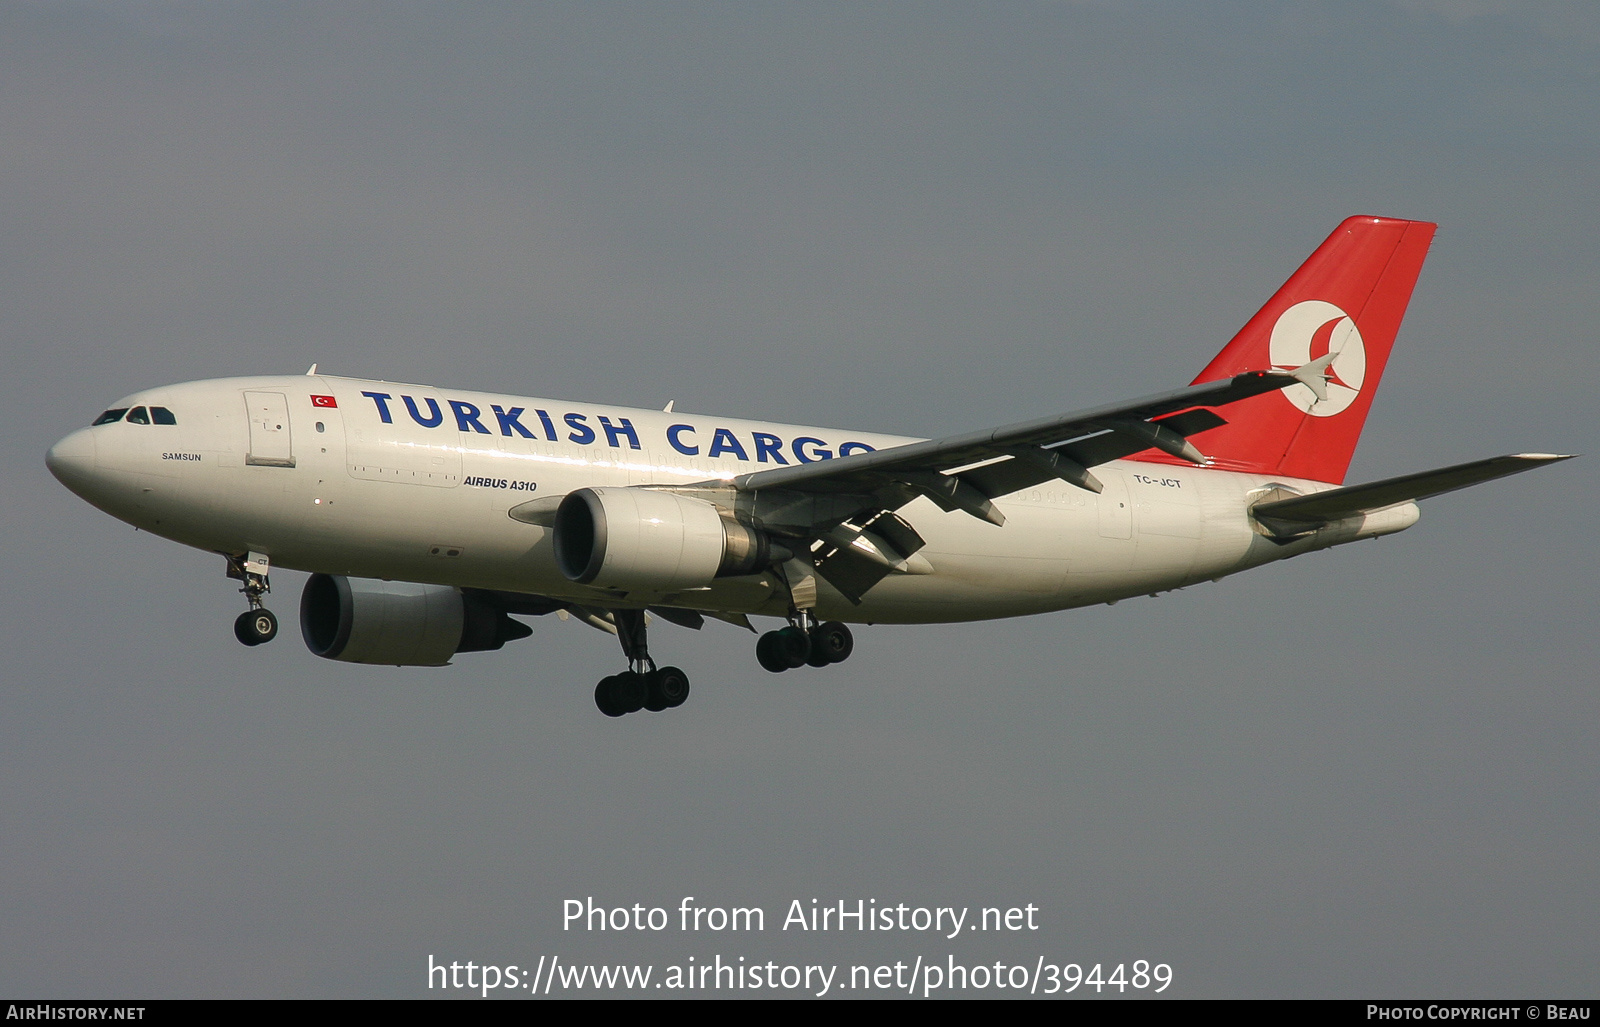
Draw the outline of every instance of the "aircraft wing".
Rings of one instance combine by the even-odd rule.
[[[919,574],[932,569],[916,554],[926,542],[896,510],[923,496],[947,512],[961,511],[998,526],[1006,520],[991,500],[1055,478],[1098,494],[1103,488],[1089,468],[1151,448],[1204,466],[1206,459],[1187,437],[1228,423],[1211,409],[1298,383],[1323,390],[1331,354],[1298,368],[1258,370],[1137,400],[850,456],[740,475],[733,480],[734,489],[752,499],[768,527],[783,528],[806,542],[808,561],[793,572],[801,581],[812,570],[854,603],[890,573]]]
[[[1570,458],[1570,455],[1536,454],[1513,454],[1307,495],[1258,504],[1251,510],[1254,516],[1272,529],[1303,533],[1320,525],[1404,503],[1420,500]]]
[[[736,477],[733,484],[740,493],[774,490],[880,496],[886,509],[895,509],[922,494],[947,511],[960,510],[999,526],[1005,519],[990,500],[1056,478],[1097,493],[1103,488],[1088,468],[1153,447],[1202,466],[1206,460],[1187,437],[1227,423],[1210,409],[1311,379],[1320,386],[1327,358],[1301,368],[1261,370],[1127,402],[814,463],[754,472]]]

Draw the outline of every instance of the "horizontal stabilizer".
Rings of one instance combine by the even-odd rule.
[[[1570,455],[1536,454],[1514,454],[1353,486],[1259,504],[1252,509],[1253,515],[1264,523],[1275,522],[1298,525],[1312,525],[1332,522],[1407,502],[1420,500],[1570,458]]]

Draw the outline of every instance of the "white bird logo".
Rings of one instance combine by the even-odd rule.
[[[1296,385],[1282,390],[1282,395],[1298,408],[1314,416],[1324,417],[1340,413],[1351,405],[1359,394],[1366,373],[1366,354],[1361,334],[1353,319],[1337,305],[1322,300],[1307,300],[1292,305],[1280,315],[1272,330],[1269,346],[1270,361],[1274,367],[1297,368],[1329,353],[1337,354],[1328,369],[1327,398],[1319,400],[1311,388],[1305,385]]]

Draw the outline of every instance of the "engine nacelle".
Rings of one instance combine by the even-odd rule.
[[[488,595],[447,586],[314,574],[309,578],[302,593],[300,621],[304,642],[314,655],[345,662],[401,666],[444,666],[455,653],[498,649],[506,642],[533,634],[530,627],[509,617]]]
[[[667,592],[706,586],[716,577],[757,572],[768,564],[772,546],[765,535],[724,514],[713,504],[661,490],[626,488],[584,488],[566,495],[556,512],[552,541],[558,567],[570,581],[627,591]]]

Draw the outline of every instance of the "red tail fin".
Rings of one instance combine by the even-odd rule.
[[[1235,403],[1219,411],[1230,423],[1196,437],[1197,444],[1219,468],[1342,483],[1435,229],[1434,223],[1365,216],[1346,219],[1195,379],[1196,383],[1213,381],[1258,368],[1299,366],[1333,351],[1339,354],[1331,365],[1326,399],[1320,400],[1303,384]]]

